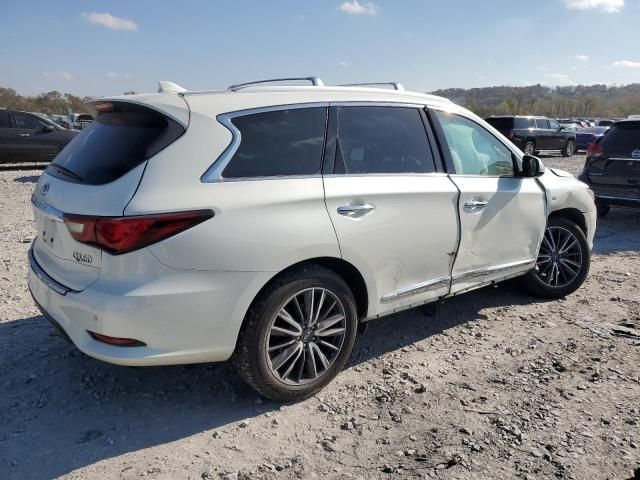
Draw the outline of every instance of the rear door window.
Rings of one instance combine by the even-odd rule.
[[[496,117],[492,118],[491,117],[486,119],[487,122],[495,128],[500,131],[508,131],[514,128],[526,128],[519,125],[521,119],[517,118],[509,118],[505,117],[505,118]]]
[[[420,111],[414,108],[363,106],[365,107],[337,107],[337,141],[334,173],[341,174],[429,173],[436,171],[434,160]]]
[[[0,110],[0,128],[10,128],[8,112],[6,111]]]
[[[289,109],[270,111],[234,117],[231,121],[240,133],[241,142],[237,150],[221,175],[225,178],[239,178],[314,175],[320,174],[324,145],[327,117],[327,109],[322,107]]]
[[[536,127],[539,129],[549,129],[549,121],[546,119],[541,119],[537,118],[539,119],[535,119]]]
[[[65,180],[92,185],[97,185],[109,183],[123,176],[175,140],[184,132],[183,128],[174,121],[151,109],[123,102],[119,104],[115,102],[110,110],[99,113],[96,119],[64,148],[46,170],[52,175]]]
[[[608,153],[616,153],[631,157],[632,152],[640,149],[640,121],[626,124],[622,123],[611,127],[600,140],[599,145]]]
[[[520,129],[522,129],[535,128],[535,124],[534,119],[528,118],[516,118],[515,121],[515,128]]]

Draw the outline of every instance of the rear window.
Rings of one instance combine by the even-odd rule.
[[[508,117],[502,118],[493,118],[487,118],[486,121],[496,129],[499,131],[506,131],[511,130],[515,128],[523,128],[521,127],[514,127],[514,120],[517,126],[517,120],[521,120]]]
[[[515,118],[514,120],[516,129],[522,129],[535,128],[535,124],[534,119],[530,118]]]
[[[631,122],[627,124],[617,124],[611,127],[600,140],[599,144],[605,151],[610,152],[621,153],[631,155],[631,152],[637,149],[640,149],[640,122]]]
[[[307,175],[319,174],[322,162],[327,116],[327,108],[316,107],[270,111],[232,118],[232,123],[240,132],[241,144],[223,172],[223,178],[238,178]]]
[[[172,120],[157,112],[147,108],[125,103],[114,103],[113,110],[99,113],[95,120],[65,147],[47,168],[48,173],[62,179],[90,185],[97,185],[109,183],[123,176],[179,137],[185,130]]]

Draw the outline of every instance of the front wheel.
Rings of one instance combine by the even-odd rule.
[[[332,271],[319,266],[309,265],[283,275],[266,288],[252,304],[241,330],[233,360],[239,372],[246,382],[265,397],[277,401],[298,401],[313,395],[329,383],[343,368],[351,353],[356,336],[358,324],[357,313],[353,294],[344,280]]]
[[[568,140],[566,144],[564,150],[563,148],[562,153],[563,157],[570,157],[574,155],[576,147],[575,141],[571,140]]]
[[[559,217],[549,219],[541,245],[535,268],[522,278],[523,287],[532,295],[543,298],[561,298],[574,292],[583,284],[588,274],[590,266],[590,250],[584,233],[579,226],[569,220]]]

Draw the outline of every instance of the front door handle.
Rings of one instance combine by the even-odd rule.
[[[28,137],[31,135],[28,133],[19,133],[19,136],[22,137]]]
[[[366,203],[361,205],[351,205],[341,206],[337,208],[337,212],[341,215],[346,216],[350,218],[358,218],[363,216],[373,211],[375,207]]]
[[[471,200],[464,203],[464,211],[468,213],[474,213],[478,212],[482,210],[488,205],[488,201],[473,199],[475,200]]]

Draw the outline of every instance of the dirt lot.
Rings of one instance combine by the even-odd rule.
[[[599,224],[591,273],[583,289],[562,301],[540,302],[522,294],[513,283],[477,291],[443,303],[434,318],[417,309],[374,322],[358,343],[349,367],[319,396],[295,405],[281,406],[260,400],[226,364],[137,369],[112,366],[84,356],[58,336],[33,305],[26,286],[26,253],[34,232],[29,198],[39,171],[0,171],[0,479],[98,478],[103,479],[181,479],[380,478],[503,479],[520,478],[629,479],[640,463],[640,213],[616,208]],[[578,172],[585,158],[545,159],[545,163]]]

